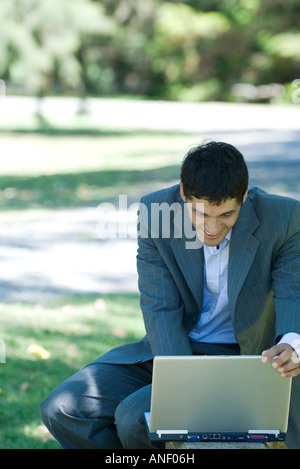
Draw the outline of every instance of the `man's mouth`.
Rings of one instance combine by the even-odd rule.
[[[215,239],[219,237],[221,233],[214,234],[206,231],[207,230],[204,230],[205,236],[210,239]]]

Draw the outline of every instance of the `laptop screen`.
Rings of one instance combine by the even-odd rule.
[[[215,433],[220,432],[241,432],[273,430],[283,432],[287,431],[291,386],[291,378],[282,378],[278,372],[272,367],[271,363],[263,364],[260,356],[173,356],[154,358],[152,393],[150,416],[150,432],[156,432],[162,430]]]

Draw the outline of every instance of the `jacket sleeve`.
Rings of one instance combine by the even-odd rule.
[[[276,312],[276,335],[280,336],[286,333],[293,332],[300,333],[300,203],[297,203],[292,212],[285,239],[277,253],[275,260],[272,267],[272,286],[274,294],[273,300]]]
[[[182,324],[184,307],[178,290],[170,272],[159,251],[156,245],[155,240],[151,238],[149,231],[144,226],[143,235],[138,236],[138,251],[137,260],[138,282],[140,293],[140,302],[147,334],[153,355],[191,355],[192,353],[190,344],[185,330]],[[140,217],[139,222],[143,223]]]

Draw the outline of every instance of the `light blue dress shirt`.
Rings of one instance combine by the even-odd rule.
[[[225,238],[218,248],[203,245],[205,262],[204,271],[204,277],[205,279],[203,297],[203,309],[199,320],[196,326],[189,334],[189,339],[194,342],[217,343],[237,343],[233,328],[229,307],[227,291],[228,284],[227,280],[228,274],[228,270],[229,248],[231,236],[231,229]]]

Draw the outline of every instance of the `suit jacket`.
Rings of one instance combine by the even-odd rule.
[[[260,354],[263,350],[272,346],[284,334],[290,332],[300,332],[300,203],[293,199],[270,195],[257,188],[251,188],[240,212],[238,220],[232,230],[230,246],[228,270],[228,298],[234,331],[241,350],[241,354]],[[187,244],[190,240],[182,228],[184,221],[185,205],[180,196],[179,184],[170,188],[149,194],[141,199],[143,210],[140,211],[140,218],[137,263],[141,304],[147,335],[138,343],[121,346],[100,357],[100,361],[110,363],[135,363],[151,359],[156,355],[192,355],[188,334],[199,320],[202,308],[204,275],[203,270],[204,263],[203,248],[188,249]],[[300,448],[300,377],[293,378],[291,409],[288,438],[289,447]],[[172,207],[169,218],[158,226],[151,226],[151,204],[164,204],[165,203]],[[162,231],[166,229],[166,222],[169,229],[169,235],[165,237]]]

